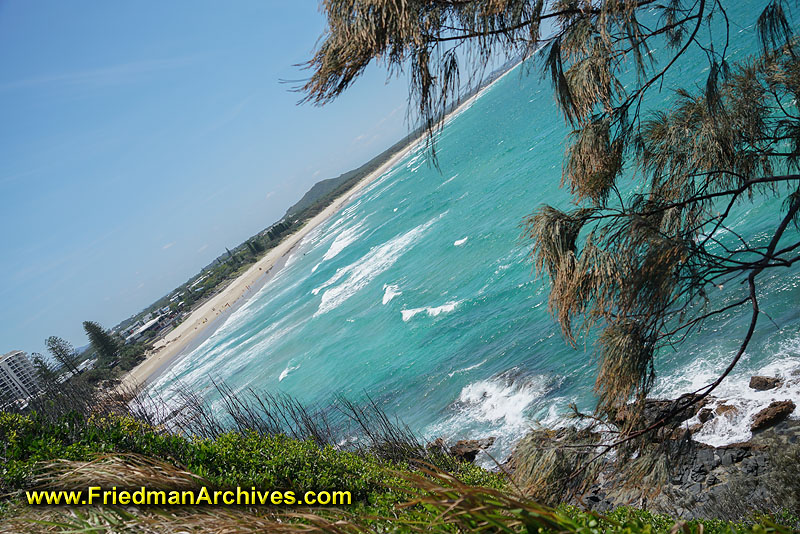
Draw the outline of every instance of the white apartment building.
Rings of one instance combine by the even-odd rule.
[[[4,399],[9,400],[24,400],[29,398],[39,391],[34,368],[31,362],[25,353],[21,351],[12,351],[4,355],[0,356],[0,400]]]

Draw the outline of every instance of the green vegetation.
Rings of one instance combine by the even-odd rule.
[[[89,340],[91,348],[96,352],[98,363],[108,366],[112,366],[118,360],[120,353],[119,343],[97,323],[90,321],[84,321],[83,326]]]
[[[749,329],[726,375],[744,353],[760,318],[756,283],[764,271],[797,264],[799,243],[786,230],[800,220],[800,109],[800,57],[783,1],[771,0],[756,22],[763,53],[730,66],[727,37],[715,40],[714,21],[728,23],[722,3],[626,0],[583,4],[526,0],[405,3],[401,11],[393,1],[328,0],[322,4],[330,25],[309,65],[314,71],[305,89],[309,102],[324,103],[336,98],[378,57],[389,69],[410,69],[411,90],[426,129],[432,134],[460,90],[460,60],[474,60],[468,71],[478,76],[500,53],[515,59],[546,43],[545,69],[552,77],[558,104],[573,130],[563,176],[579,208],[566,212],[545,205],[529,217],[527,230],[534,243],[532,257],[539,272],[552,282],[550,306],[568,341],[597,332],[599,409],[592,420],[617,426],[619,439],[608,446],[635,476],[659,473],[667,460],[652,438],[680,412],[709,394],[726,374],[693,396],[684,396],[646,429],[627,406],[632,397],[643,405],[653,379],[653,362],[659,347],[674,344],[709,316],[746,307],[753,311]],[[516,467],[524,487],[416,442],[407,430],[393,426],[385,415],[344,403],[342,411],[357,428],[356,445],[343,449],[324,412],[310,413],[289,399],[274,397],[239,398],[222,387],[223,415],[196,401],[198,394],[186,391],[178,408],[156,403],[164,418],[136,411],[136,399],[102,397],[85,371],[60,385],[44,360],[35,360],[46,389],[22,414],[0,412],[0,492],[4,492],[3,525],[15,531],[150,532],[207,531],[360,532],[365,531],[583,533],[788,533],[800,527],[800,519],[791,515],[750,517],[735,523],[716,520],[684,521],[624,507],[602,516],[563,505],[578,473],[600,468],[594,461],[597,442],[558,449],[554,433],[528,437],[529,455]],[[37,485],[71,488],[88,482],[224,488],[255,485],[271,489],[351,490],[357,504],[345,510],[231,509],[30,509],[21,504],[20,491]],[[206,298],[351,185],[390,157],[397,145],[362,168],[316,185],[281,221],[215,260],[200,276],[177,289],[185,307]],[[728,228],[733,207],[766,195],[782,200],[770,236],[730,250],[712,236]],[[647,97],[691,46],[709,59],[709,77],[702,91],[680,91],[673,107],[647,116]],[[740,301],[719,309],[705,290],[733,277],[745,282]],[[96,353],[107,364],[125,353],[102,328],[86,327]],[[50,337],[47,348],[66,369],[78,373],[76,353],[65,341]],[[639,193],[624,199],[616,183],[624,176],[640,182]],[[179,305],[165,297],[121,328],[151,311]],[[648,61],[646,51],[661,48],[660,63]],[[455,52],[465,42],[475,53],[462,56]],[[545,20],[552,31],[543,38],[540,29]]]
[[[37,414],[23,415],[0,412],[0,442],[5,443],[0,470],[0,493],[7,494],[0,516],[7,525],[21,525],[31,519],[52,521],[62,526],[49,531],[66,532],[79,520],[98,529],[91,532],[134,532],[160,516],[160,533],[177,527],[181,520],[204,518],[211,523],[197,523],[196,531],[217,529],[217,521],[231,513],[240,523],[232,532],[252,532],[265,521],[283,521],[287,529],[313,528],[319,531],[336,531],[331,525],[335,520],[346,533],[365,528],[452,532],[482,529],[491,532],[558,532],[650,534],[671,532],[676,523],[671,518],[631,509],[619,509],[603,518],[568,506],[551,509],[514,496],[514,489],[501,477],[464,462],[456,462],[444,455],[428,455],[428,468],[409,461],[389,461],[369,451],[349,451],[281,435],[261,435],[253,431],[223,433],[215,438],[186,438],[149,425],[129,416],[112,415],[83,417],[75,413],[53,419]],[[310,517],[291,516],[292,510],[274,508],[221,510],[199,509],[154,511],[150,506],[132,513],[110,508],[83,509],[51,508],[29,508],[21,503],[21,491],[35,486],[62,489],[84,488],[91,484],[135,488],[139,486],[177,488],[205,486],[216,489],[254,486],[265,489],[322,490],[351,490],[355,503],[344,511],[312,509]],[[791,529],[777,526],[768,517],[737,523],[718,521],[695,521],[684,524],[684,532],[727,533],[789,533]],[[24,531],[40,531],[30,522]],[[125,518],[109,525],[108,517]],[[798,521],[785,515],[783,521]]]
[[[374,402],[361,407],[343,399],[328,409],[312,412],[289,396],[235,392],[220,383],[215,386],[220,398],[216,409],[189,390],[178,390],[169,405],[152,396],[97,396],[81,403],[61,392],[54,405],[43,401],[23,413],[0,412],[0,508],[0,524],[16,532],[309,532],[546,532],[635,534],[710,533],[787,534],[800,526],[800,519],[791,514],[749,516],[735,523],[712,519],[677,523],[671,517],[623,507],[603,516],[561,504],[569,490],[562,484],[541,483],[547,491],[532,492],[525,477],[493,473],[453,456],[437,444],[422,445],[407,428],[391,421]],[[164,491],[206,488],[211,492],[255,487],[262,491],[351,491],[353,503],[340,509],[313,507],[111,507],[37,507],[24,504],[25,489],[84,490],[90,486],[135,490],[143,486]],[[73,388],[72,395],[86,393]]]
[[[72,345],[65,340],[56,336],[51,336],[46,339],[45,343],[48,351],[57,362],[70,372],[77,373],[78,355]]]
[[[95,322],[87,321],[83,323],[90,343],[89,347],[80,354],[69,342],[56,336],[47,337],[46,345],[51,355],[51,359],[46,359],[43,355],[34,353],[31,358],[35,373],[39,390],[37,395],[27,401],[30,410],[51,414],[64,414],[72,410],[76,410],[82,413],[99,402],[104,390],[116,385],[120,377],[140,363],[149,347],[146,343],[125,343],[117,336],[104,330],[102,326]],[[13,403],[14,399],[0,399],[7,403]]]

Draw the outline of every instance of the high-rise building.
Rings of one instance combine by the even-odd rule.
[[[21,351],[13,351],[1,356],[0,357],[0,400],[24,400],[29,398],[35,394],[38,390],[38,385],[34,368],[31,362],[25,353]]]

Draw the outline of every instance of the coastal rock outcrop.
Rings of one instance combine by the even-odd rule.
[[[496,439],[494,436],[479,440],[463,440],[459,441],[449,449],[450,454],[457,459],[463,461],[471,463],[474,462],[477,455],[481,450],[487,449],[493,445]]]
[[[427,443],[425,447],[427,451],[432,452],[443,454],[447,454],[447,447],[446,443],[443,438],[439,437],[434,440],[434,441]]]
[[[671,400],[651,399],[646,399],[640,413],[636,410],[640,409],[635,405],[629,405],[622,408],[617,415],[615,422],[620,426],[624,426],[633,418],[640,416],[641,420],[644,424],[652,424],[666,416],[673,408],[675,401]],[[712,398],[708,397],[688,406],[671,417],[670,424],[677,424],[692,418],[702,410]]]
[[[738,414],[739,410],[736,406],[727,404],[722,404],[717,406],[715,410],[715,415],[721,416],[732,417]]]
[[[759,431],[774,425],[786,419],[795,410],[796,406],[794,402],[790,400],[784,401],[776,401],[771,403],[768,407],[763,409],[757,414],[751,427],[751,432]]]
[[[706,422],[714,418],[715,414],[710,408],[704,408],[699,411],[698,415],[698,419],[701,424]]]
[[[471,463],[474,463],[478,453],[491,447],[496,440],[495,436],[476,440],[462,440],[458,441],[452,446],[448,447],[446,441],[440,437],[426,444],[425,448],[429,453],[448,454],[458,460]]]
[[[796,482],[798,467],[796,460],[800,435],[800,423],[788,419],[764,430],[747,442],[720,447],[714,447],[685,439],[668,442],[668,479],[656,487],[643,483],[632,486],[621,483],[625,478],[609,464],[597,482],[575,504],[600,512],[605,512],[624,505],[633,505],[654,511],[672,514],[685,519],[731,514],[730,518],[749,513],[754,509],[766,510],[774,507],[787,506],[785,481],[790,478]]]
[[[756,375],[751,377],[749,384],[749,388],[759,391],[764,391],[777,388],[781,386],[783,382],[780,378],[772,377],[760,376]]]
[[[599,458],[599,462],[583,470],[571,488],[558,482],[570,479],[582,455],[595,456],[601,449],[591,449],[591,443],[599,443],[600,435],[571,427],[557,431],[544,429],[533,431],[520,441],[503,468],[523,491],[541,500],[554,495],[563,502],[563,496],[571,494],[570,503],[602,513],[626,505],[638,507],[687,519],[702,517],[742,517],[756,510],[772,510],[799,505],[800,455],[800,422],[787,418],[796,409],[793,401],[774,402],[758,414],[756,431],[747,442],[716,447],[695,441],[691,436],[706,424],[714,424],[716,418],[731,419],[716,424],[728,425],[737,415],[744,415],[743,411],[732,403],[715,405],[719,399],[708,399],[712,404],[693,408],[675,418],[664,433],[651,436],[649,452],[620,463],[611,455]],[[656,420],[670,408],[671,401],[647,401],[646,422]],[[695,415],[696,421],[689,421]]]

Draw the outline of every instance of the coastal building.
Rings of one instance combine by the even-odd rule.
[[[173,324],[177,318],[177,314],[164,314],[153,318],[132,332],[125,338],[125,342],[130,343],[137,342]]]
[[[0,399],[10,400],[14,401],[27,399],[33,396],[38,390],[38,385],[33,365],[25,353],[21,351],[12,351],[0,357]]]

